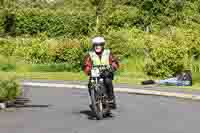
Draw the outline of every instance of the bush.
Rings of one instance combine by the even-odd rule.
[[[138,14],[138,9],[136,8],[125,6],[118,6],[116,10],[115,10],[110,14],[109,15],[108,19],[105,21],[107,21],[107,25],[111,26],[115,28],[130,27],[134,26],[135,24],[135,20]]]
[[[22,59],[28,63],[45,63],[49,61],[50,59],[48,55],[48,45],[43,39],[39,38],[33,38],[29,39],[19,39],[16,43],[15,41],[16,48],[13,53],[12,56],[16,56],[18,58]]]
[[[148,75],[150,75],[164,77],[175,75],[175,74],[184,70],[185,66],[185,55],[187,55],[187,50],[180,48],[176,47],[164,48],[166,47],[162,47],[153,49],[152,50],[150,53],[150,60],[146,65],[145,70]]]
[[[52,66],[53,67],[57,69],[58,63],[63,64],[58,67],[62,67],[62,69],[69,70],[69,71],[74,70],[80,70],[84,55],[86,54],[89,48],[89,44],[87,38],[80,39],[84,44],[85,45],[81,45],[79,40],[74,39],[74,40],[62,38],[58,39],[49,39],[43,36],[40,37],[34,38],[20,38],[12,40],[13,39],[9,39],[8,44],[6,40],[4,44],[5,47],[0,47],[0,50],[4,52],[6,56],[12,56],[16,57],[17,60],[24,63],[24,62],[30,64],[44,64],[44,66],[37,66],[41,69],[47,69],[44,67],[48,66],[47,68],[51,67],[52,70]],[[8,60],[7,62],[1,63],[2,64],[0,68],[5,69],[13,68],[15,66],[11,65],[10,67]],[[6,51],[11,50],[10,54],[9,55]],[[13,63],[14,64],[18,62]],[[10,49],[12,48],[13,50]]]
[[[127,29],[113,30],[106,36],[107,42],[107,47],[111,49],[114,55],[115,55],[120,59],[124,59],[126,58],[145,54],[143,53],[144,43],[144,37],[142,37],[142,35],[144,36],[144,32],[141,31],[135,28],[131,28],[133,29]]]
[[[64,38],[63,42],[56,47],[55,52],[52,56],[53,56],[53,62],[60,63],[66,63],[71,65],[74,69],[75,70],[80,70],[80,67],[82,63],[83,56],[84,56],[82,48],[81,50],[81,45],[79,41],[77,40],[65,40]]]
[[[12,55],[14,50],[15,50],[16,45],[14,43],[13,44],[11,40],[8,39],[10,38],[6,39],[0,39],[0,54],[6,56],[11,56]]]
[[[19,35],[24,34],[28,34],[32,35],[45,32],[48,36],[53,37],[58,36],[62,36],[64,35],[70,37],[75,37],[83,35],[88,35],[90,32],[95,21],[94,22],[94,17],[93,17],[89,14],[73,14],[67,13],[69,14],[61,13],[57,13],[53,10],[48,10],[32,9],[28,10],[27,8],[27,10],[19,12],[18,12],[17,16],[16,25],[16,33]]]
[[[73,67],[73,65],[64,63],[53,63],[49,64],[32,64],[31,71],[32,72],[62,72],[66,71],[70,72],[71,71],[75,71]]]
[[[166,77],[174,75],[178,72],[180,72],[191,67],[189,65],[190,63],[189,48],[177,38],[177,34],[175,33],[176,35],[174,39],[172,34],[171,37],[172,38],[166,37],[161,37],[152,35],[148,36],[151,37],[146,40],[146,47],[148,48],[149,52],[148,60],[147,60],[145,68],[145,72],[149,75],[157,76]]]
[[[13,80],[1,80],[0,83],[0,101],[4,101],[16,99],[15,98],[20,95],[21,92],[20,91],[19,85],[16,81],[12,79]]]

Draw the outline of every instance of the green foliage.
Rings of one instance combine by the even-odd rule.
[[[125,35],[125,33],[124,35],[122,31],[122,33],[113,32],[109,34],[107,38],[108,40],[107,47],[111,49],[113,54],[117,56],[117,57],[121,59],[127,57],[129,53],[128,52],[127,50],[129,49],[127,43],[128,41]]]
[[[143,54],[144,42],[144,37],[142,37],[142,35],[144,36],[144,32],[135,28],[131,28],[133,29],[120,29],[111,31],[106,37],[107,41],[107,47],[111,49],[114,55],[115,55],[120,59],[124,59],[129,57],[133,57],[137,55],[141,55],[141,57],[144,53]]]
[[[1,55],[7,56],[11,56],[15,48],[15,45],[8,39],[0,39],[0,51]]]
[[[61,13],[63,14],[58,13],[54,13],[50,14],[51,13],[48,13],[53,11],[43,10],[39,11],[35,10],[24,10],[27,12],[21,12],[17,15],[16,26],[16,32],[18,35],[25,34],[30,34],[32,35],[45,32],[46,34],[47,35],[51,37],[60,36],[64,35],[70,37],[75,37],[83,35],[87,35],[89,34],[91,29],[94,22],[92,16],[88,14],[67,14]],[[40,14],[37,13],[39,12]]]
[[[7,56],[15,56],[18,61],[23,62],[30,64],[48,64],[44,66],[48,66],[47,69],[50,68],[50,70],[53,66],[56,70],[57,69],[57,65],[59,70],[62,66],[63,71],[64,69],[69,71],[74,70],[80,70],[80,67],[82,63],[84,55],[85,55],[88,50],[86,43],[86,39],[81,39],[83,43],[85,40],[85,44],[81,45],[79,40],[73,39],[75,40],[67,39],[48,39],[44,37],[38,37],[36,38],[20,38],[12,40],[6,41],[4,39],[5,45],[5,46],[9,46],[11,48],[5,47],[1,47],[0,50],[4,51],[10,49],[14,49],[8,54],[6,51],[5,54]],[[3,62],[0,68],[5,69],[12,68],[15,66],[5,65],[10,63],[7,62]],[[39,69],[43,69],[43,66],[36,66],[38,67],[34,67],[34,71],[35,70],[39,67]],[[54,63],[61,63],[60,66]],[[85,54],[84,52],[85,49]]]
[[[200,33],[194,30],[193,31],[186,29],[178,29],[180,28],[175,29],[171,28],[174,30],[168,31],[163,32],[165,33],[164,35],[162,31],[160,34],[162,36],[149,35],[149,37],[146,41],[146,45],[149,50],[149,57],[147,62],[145,71],[148,74],[156,76],[168,76],[173,75],[176,73],[185,69],[192,69],[192,59],[197,60],[199,56],[200,45],[200,41],[198,38],[199,34]]]
[[[6,72],[11,71],[12,71],[16,69],[16,65],[15,64],[11,64],[7,63],[9,64],[0,64],[0,71],[8,71]]]
[[[3,28],[4,23],[3,18],[1,12],[0,15],[0,32],[1,34],[4,30],[4,26]]]
[[[18,42],[15,42],[16,48],[13,53],[12,56],[16,56],[18,58],[25,59],[23,60],[29,63],[44,63],[49,61],[48,50],[48,44],[45,43],[42,39],[38,38],[34,38],[30,39],[19,39]]]
[[[34,72],[62,72],[66,71],[71,72],[69,71],[73,72],[71,71],[76,71],[73,67],[73,65],[65,63],[53,63],[49,64],[32,64],[31,71]]]
[[[111,26],[115,28],[124,27],[130,27],[135,25],[135,19],[137,18],[138,10],[137,8],[125,6],[120,6],[115,8],[118,8],[111,13],[106,21],[107,21],[107,25]]]
[[[20,90],[19,85],[15,80],[11,79],[12,80],[1,80],[0,83],[0,101],[4,101],[16,99],[15,98],[20,95]]]
[[[81,48],[80,42],[77,40],[63,40],[62,44],[58,45],[53,56],[53,61],[57,63],[66,62],[66,63],[71,65],[73,67],[77,69],[79,68],[79,70],[81,65],[82,61],[81,63],[83,56],[83,52]]]
[[[150,75],[165,77],[174,75],[178,72],[181,72],[185,67],[185,55],[187,55],[187,51],[184,49],[183,49],[176,47],[162,47],[153,49],[152,50],[150,53],[150,59],[146,65],[145,68],[145,70],[149,76]]]
[[[200,85],[199,84],[200,78],[200,72],[193,72],[192,75],[193,79],[193,83],[196,84]]]
[[[0,55],[0,71],[15,71],[16,67],[15,61],[12,59],[5,56]]]
[[[102,35],[106,38],[107,42],[106,46],[112,49],[113,54],[122,60],[137,60],[135,58],[142,59],[149,49],[149,56],[145,67],[142,63],[134,69],[141,71],[145,68],[145,72],[154,76],[168,76],[173,74],[186,68],[191,68],[190,63],[193,58],[194,66],[198,66],[200,55],[200,41],[199,37],[200,23],[200,19],[199,0],[151,0],[102,0],[100,4],[95,0],[61,0],[54,3],[42,2],[38,0],[34,2],[19,0],[16,6],[8,5],[0,10],[0,32],[3,31],[3,16],[5,11],[15,13],[16,17],[16,28],[17,38],[5,38],[0,40],[0,54],[7,56],[14,56],[23,63],[33,64],[30,68],[31,71],[76,71],[80,70],[84,57],[91,47],[91,38],[98,35]],[[8,71],[15,69],[15,65],[11,66],[7,63],[1,63],[0,69]]]

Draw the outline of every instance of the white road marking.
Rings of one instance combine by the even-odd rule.
[[[200,95],[196,95],[183,93],[171,92],[158,91],[150,90],[139,89],[127,88],[115,88],[115,91],[118,92],[131,93],[135,94],[150,95],[165,96],[169,97],[173,97],[189,99],[196,100],[200,100]],[[66,84],[50,83],[41,83],[37,82],[39,83],[33,82],[23,82],[22,85],[27,86],[45,87],[49,87],[64,88],[72,88],[83,89],[87,89],[87,86],[85,85]]]

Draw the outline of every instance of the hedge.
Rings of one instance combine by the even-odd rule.
[[[20,88],[18,83],[16,83],[18,82],[12,79],[10,80],[6,79],[8,80],[0,80],[0,101],[14,100],[15,98],[21,94]]]
[[[42,10],[38,9],[38,11],[34,10],[35,9],[32,9],[23,11],[17,13],[16,18],[16,34],[19,35],[24,34],[28,34],[33,35],[39,33],[45,33],[50,37],[60,36],[64,35],[68,37],[77,37],[83,35],[88,35],[91,31],[94,25],[94,17],[89,14],[83,14],[85,13],[79,14],[61,13],[57,13],[55,12],[51,14],[52,11],[46,10]],[[40,14],[37,13],[39,12]]]
[[[195,62],[195,60],[198,60],[200,53],[200,39],[198,39],[199,34],[200,35],[198,31],[185,29],[176,28],[174,31],[170,32],[167,34],[159,36],[151,35],[148,37],[145,44],[149,51],[149,56],[147,59],[146,67],[145,68],[145,72],[150,75],[156,76],[160,76],[165,77],[175,75],[176,73],[181,71],[185,69],[192,69],[192,62]]]
[[[177,29],[173,31],[166,32],[158,34],[149,34],[135,28],[130,29],[111,30],[105,37],[107,41],[106,47],[111,48],[113,53],[121,60],[129,58],[138,57],[138,59],[142,59],[146,58],[145,67],[143,68],[146,73],[150,75],[166,77],[175,74],[175,73],[184,69],[193,68],[190,66],[192,57],[196,60],[200,57],[200,47],[199,32],[194,30],[193,31],[185,29]],[[45,36],[30,38],[4,39],[0,42],[1,46],[0,51],[5,51],[1,53],[8,56],[15,56],[19,60],[29,64],[46,64],[52,68],[56,68],[58,66],[55,64],[64,64],[59,66],[59,69],[65,71],[80,71],[83,61],[85,55],[91,47],[91,38],[87,37],[83,37],[78,39],[61,38],[55,39],[51,39]],[[46,69],[44,66],[40,65],[38,69]],[[147,57],[145,53],[150,54]],[[50,69],[46,71],[51,71]]]
[[[16,58],[16,64],[18,62],[17,61],[22,62],[29,64],[49,64],[52,66],[56,66],[52,64],[64,63],[64,67],[68,70],[74,70],[79,71],[85,54],[84,55],[83,49],[84,51],[84,45],[81,45],[80,41],[79,41],[75,39],[65,39],[67,38],[59,39],[49,39],[45,40],[42,38],[19,38],[17,39],[4,39],[0,41],[0,45],[1,45],[0,49],[2,55],[7,56],[12,56]],[[8,64],[4,61],[4,65]],[[1,67],[5,66],[1,65]]]

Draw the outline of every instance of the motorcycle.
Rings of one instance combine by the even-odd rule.
[[[106,92],[106,88],[104,84],[104,79],[102,75],[105,73],[103,72],[109,71],[110,67],[109,67],[105,65],[100,65],[96,66],[93,66],[93,67],[90,74],[90,82],[91,84],[89,88],[90,89],[91,107],[91,108],[95,115],[97,120],[102,120],[106,115],[110,114],[111,110],[110,105],[108,98],[108,96]]]

